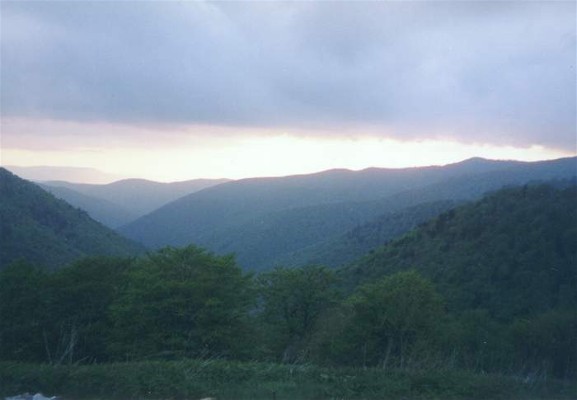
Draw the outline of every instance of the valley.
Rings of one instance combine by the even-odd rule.
[[[300,1],[35,1],[0,0],[0,400],[576,400],[577,396],[577,84],[577,1],[394,1],[390,0]]]
[[[0,316],[0,380],[10,393],[29,387],[84,399],[76,381],[107,398],[174,395],[231,398],[269,398],[274,391],[281,397],[332,398],[331,384],[339,386],[335,393],[349,393],[350,397],[377,398],[402,382],[393,398],[440,396],[463,400],[488,396],[537,399],[546,396],[569,400],[574,387],[577,361],[574,357],[577,297],[577,213],[576,158],[530,163],[504,162],[476,159],[446,166],[400,170],[329,171],[318,174],[214,183],[187,194],[193,185],[183,185],[181,196],[115,231],[93,220],[79,205],[99,194],[99,201],[128,209],[133,199],[126,192],[145,198],[141,184],[158,192],[156,184],[141,182],[129,189],[121,182],[126,198],[108,187],[59,183],[74,207],[49,192],[56,189],[22,180],[4,169],[0,170]],[[156,384],[127,386],[121,380],[138,379],[154,368],[195,371],[193,376],[210,376],[215,384],[201,385],[175,371],[174,379],[155,373]],[[243,378],[223,392],[215,374],[241,374]],[[482,376],[487,373],[504,386],[494,389]],[[428,392],[416,382],[425,379],[437,388]],[[281,378],[289,366],[299,369],[299,375]],[[379,385],[354,385],[378,375]],[[141,205],[160,201],[155,197],[141,200]],[[267,382],[268,388],[250,389],[259,382]],[[300,390],[282,386],[287,380]],[[531,385],[514,383],[518,376]]]

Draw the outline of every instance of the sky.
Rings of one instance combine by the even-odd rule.
[[[497,159],[538,160],[577,155],[576,132],[576,3],[572,1],[171,1],[1,1],[0,74],[0,164],[22,166],[61,166],[93,168],[115,176],[170,181],[199,178],[274,176],[314,172],[332,168],[401,167],[452,163],[474,156]]]

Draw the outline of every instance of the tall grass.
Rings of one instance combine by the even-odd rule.
[[[159,361],[70,366],[54,366],[1,362],[0,367],[0,395],[7,396],[25,392],[42,392],[47,395],[59,395],[72,400],[91,399],[111,400],[150,399],[196,399],[211,397],[221,400],[238,400],[243,399],[260,400],[381,399],[445,399],[449,400],[512,399],[526,400],[531,399],[574,399],[577,392],[577,384],[557,381],[526,382],[521,379],[498,375],[478,374],[455,370],[416,371],[340,368],[326,368],[308,365],[287,365],[268,363],[226,361],[222,360],[187,360],[183,361]]]

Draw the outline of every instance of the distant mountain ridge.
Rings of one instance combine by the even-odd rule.
[[[60,181],[50,181],[41,183],[42,187],[62,199],[88,212],[92,217],[110,227],[116,228],[127,223],[185,195],[216,185],[230,181],[226,179],[197,179],[179,182],[164,183],[140,179],[127,179],[105,184],[83,184]]]
[[[78,167],[52,166],[31,166],[27,167],[15,166],[5,166],[5,168],[21,178],[35,182],[53,180],[59,180],[73,182],[77,182],[97,184],[104,184],[121,179],[122,177],[117,175],[104,172],[94,168]]]
[[[87,195],[66,187],[54,186],[50,186],[39,182],[39,186],[56,197],[65,201],[70,204],[87,212],[92,218],[106,226],[114,229],[137,219],[140,215],[127,208],[111,202],[105,199]]]
[[[219,253],[235,253],[239,261],[245,268],[258,270],[272,267],[305,248],[341,235],[384,214],[398,211],[427,202],[450,200],[457,201],[480,198],[484,193],[506,186],[522,184],[532,181],[570,178],[576,175],[577,157],[539,162],[495,161],[476,158],[459,163],[438,167],[395,169],[370,168],[362,171],[332,170],[314,174],[272,178],[252,178],[226,183],[185,196],[119,229],[121,233],[152,248],[168,245],[180,246],[194,243]]]
[[[35,184],[20,178],[3,168],[0,168],[0,269],[15,261],[22,260],[50,269],[58,268],[82,257],[94,255],[131,256],[145,252],[142,246],[123,237],[90,218],[86,213],[51,195]]]

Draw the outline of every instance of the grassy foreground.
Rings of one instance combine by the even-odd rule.
[[[191,400],[212,397],[221,400],[249,399],[254,400],[315,399],[468,399],[547,399],[574,399],[577,392],[577,383],[536,380],[529,382],[519,379],[499,375],[477,374],[461,371],[385,371],[377,369],[328,368],[306,365],[283,365],[271,363],[187,360],[71,366],[56,366],[0,362],[0,396],[8,396],[26,392],[42,392],[46,395],[58,395],[68,399],[187,399]]]

